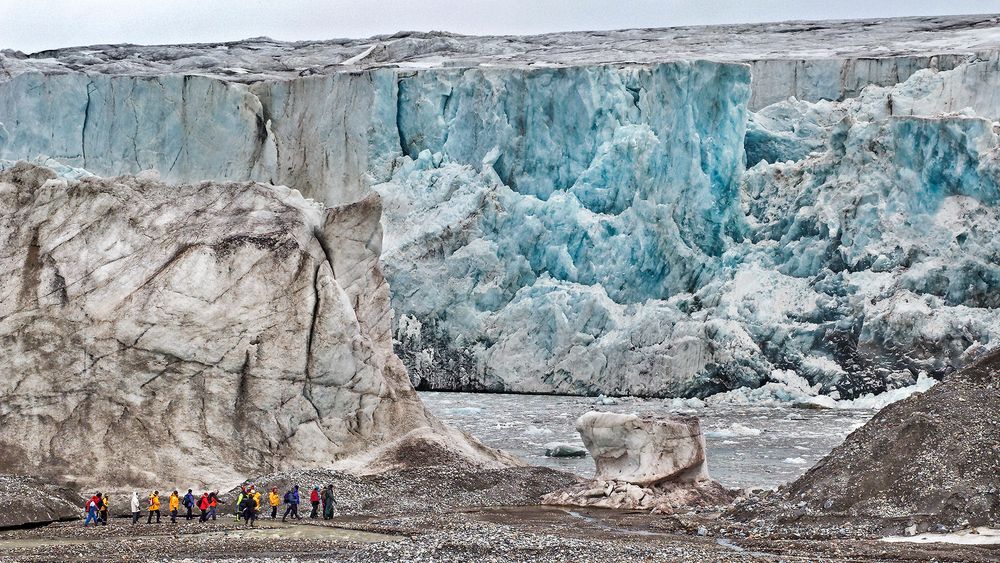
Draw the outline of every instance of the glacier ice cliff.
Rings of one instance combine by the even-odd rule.
[[[999,322],[990,289],[996,287],[993,207],[998,193],[996,115],[997,55],[944,71],[923,70],[894,87],[870,86],[845,102],[788,100],[743,117],[740,100],[681,95],[696,114],[705,103],[717,117],[709,124],[690,119],[693,130],[666,138],[676,160],[655,160],[657,135],[646,136],[626,122],[616,124],[586,170],[551,193],[495,173],[491,154],[477,168],[471,157],[453,163],[448,151],[433,146],[406,161],[390,182],[375,186],[386,198],[389,235],[385,258],[394,286],[394,307],[403,313],[396,336],[415,382],[426,387],[660,395],[701,395],[780,380],[780,370],[792,368],[827,393],[847,397],[912,384],[921,373],[940,375],[971,360],[994,342]],[[744,171],[726,149],[716,148],[718,161],[701,171],[716,191],[698,191],[698,182],[675,163],[698,163],[702,148],[681,149],[703,138],[743,151],[751,167]],[[714,86],[729,95],[746,90],[745,77],[733,72]],[[594,251],[622,232],[629,234],[609,255]],[[594,276],[607,267],[624,278]],[[739,193],[726,191],[738,174]],[[647,209],[673,210],[666,214],[645,215]],[[623,231],[617,221],[639,226]]]
[[[236,481],[255,471],[336,465],[351,469],[365,460],[365,471],[394,465],[394,451],[417,444],[442,444],[479,464],[513,463],[512,459],[448,428],[426,413],[392,348],[388,288],[378,264],[381,236],[379,200],[375,194],[351,205],[325,209],[290,189],[259,184],[164,185],[145,177],[87,178],[69,183],[47,169],[21,162],[0,172],[0,446],[5,451],[0,470],[93,482],[129,484]]]
[[[263,39],[216,45],[68,49],[30,55],[0,52],[0,159],[41,159],[104,176],[155,169],[165,182],[238,180],[285,184],[331,206],[355,203],[378,191],[384,204],[382,261],[390,283],[396,346],[416,386],[438,389],[697,396],[778,382],[792,369],[821,391],[845,398],[914,383],[922,373],[937,377],[992,347],[997,329],[994,208],[997,190],[1000,20],[992,15],[855,22],[820,22],[566,34],[521,38],[481,38],[428,34],[289,44]]]

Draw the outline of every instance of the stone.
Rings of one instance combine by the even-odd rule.
[[[664,417],[653,417],[591,411],[581,416],[576,424],[585,445],[595,460],[598,479],[621,481],[646,486],[666,481],[681,482],[695,482],[709,479],[707,467],[705,441],[697,417],[678,416]]]
[[[363,455],[442,436],[463,459],[503,466],[517,461],[445,426],[426,413],[392,347],[388,286],[378,265],[381,245],[380,200],[376,195],[332,210],[306,199],[293,189],[255,183],[209,183],[169,186],[146,177],[88,178],[69,183],[48,169],[21,163],[0,173],[0,451],[0,471],[54,477],[65,482],[142,485],[173,481],[202,484],[237,481],[247,474],[295,468],[342,466],[364,471]]]
[[[573,444],[557,442],[551,442],[544,445],[545,455],[547,457],[569,457],[573,458],[578,457],[587,457],[587,449],[583,447]]]

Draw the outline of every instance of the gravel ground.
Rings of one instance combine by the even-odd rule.
[[[108,527],[83,529],[78,523],[62,523],[29,530],[14,530],[0,533],[0,561],[56,561],[79,560],[118,561],[334,561],[357,562],[389,561],[486,562],[556,561],[591,562],[632,561],[983,561],[1000,560],[1000,548],[967,546],[890,544],[869,540],[818,540],[798,538],[759,537],[735,527],[724,528],[717,514],[693,514],[676,518],[605,510],[574,510],[534,506],[414,514],[387,518],[364,516],[340,518],[332,523],[320,521],[284,525],[266,520],[249,533],[229,519],[212,524],[136,525],[116,519]],[[382,530],[382,534],[357,532],[359,528]],[[705,525],[716,521],[712,530],[705,532]]]

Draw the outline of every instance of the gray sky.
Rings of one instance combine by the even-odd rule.
[[[125,42],[146,44],[227,41],[262,35],[284,40],[361,37],[404,30],[444,30],[469,34],[528,34],[554,31],[610,29],[722,23],[774,21],[790,19],[833,19],[925,15],[989,13],[1000,11],[998,0],[783,0],[387,0],[381,1],[337,0],[0,0],[0,47],[32,52],[56,47]]]

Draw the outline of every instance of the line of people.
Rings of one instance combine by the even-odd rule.
[[[246,525],[252,526],[258,517],[261,509],[261,495],[252,483],[242,485],[236,503],[236,517],[238,521],[242,519]],[[278,508],[282,501],[287,505],[281,521],[286,523],[289,518],[302,520],[297,510],[301,500],[298,484],[286,491],[283,497],[279,497],[278,488],[274,486],[268,494],[268,501],[271,511],[270,516],[272,520],[276,519]],[[320,504],[322,504],[324,519],[332,519],[335,513],[336,501],[332,485],[327,485],[321,496],[319,487],[314,487],[310,495],[310,500],[312,507],[310,518],[317,519]]]
[[[218,507],[222,502],[217,491],[203,493],[200,498],[196,498],[191,488],[182,498],[176,489],[170,495],[167,502],[171,522],[176,524],[181,506],[186,510],[185,518],[190,521],[194,518],[193,509],[198,508],[200,512],[199,521],[216,520]],[[243,520],[247,526],[253,526],[261,510],[262,496],[252,483],[243,484],[235,502],[236,521]],[[278,488],[273,486],[268,495],[268,502],[271,509],[270,518],[276,520],[278,508],[282,500],[287,507],[281,521],[286,522],[289,517],[302,520],[297,510],[300,503],[299,485],[296,485],[285,493],[283,497],[279,497]],[[332,485],[327,485],[320,494],[320,487],[314,487],[309,497],[312,507],[310,518],[317,518],[321,504],[323,519],[332,519],[335,513],[336,501]],[[85,518],[84,527],[92,523],[106,526],[108,522],[109,504],[108,495],[98,492],[84,503]],[[152,524],[154,517],[158,525],[161,521],[161,501],[159,491],[154,490],[146,499],[147,517],[147,524]],[[130,505],[133,525],[139,522],[141,514],[141,507],[138,492],[133,491]]]
[[[184,506],[186,511],[185,518],[190,521],[195,517],[193,511],[196,507],[200,510],[199,521],[216,520],[217,508],[220,503],[217,491],[203,493],[200,499],[196,499],[192,489],[188,489],[187,493],[182,498],[177,490],[172,491],[168,499],[168,512],[172,523],[176,523],[179,515],[180,507]],[[154,490],[146,500],[146,506],[148,511],[147,524],[152,524],[154,516],[157,524],[161,522],[161,510],[162,504],[159,492]],[[133,490],[131,502],[132,524],[138,523],[141,515],[141,507],[138,493]]]

